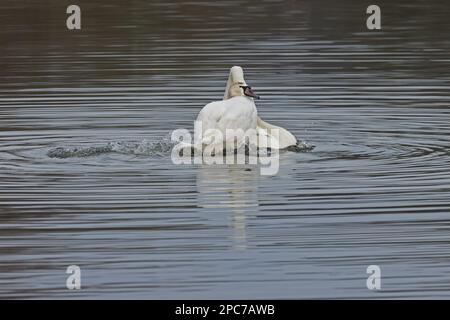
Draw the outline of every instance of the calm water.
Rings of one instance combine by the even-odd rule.
[[[392,298],[429,297],[450,298],[450,38],[449,1],[376,1],[382,10],[382,31],[367,31],[365,10],[372,1],[191,1],[181,5],[171,1],[75,1],[82,9],[82,31],[68,31],[65,26],[65,4],[60,1],[41,1],[39,5],[19,0],[0,3],[0,42],[1,64],[0,87],[0,298]],[[311,153],[282,152],[277,176],[260,176],[257,166],[174,166],[165,148],[167,136],[176,128],[191,128],[198,111],[208,102],[221,99],[230,66],[243,65],[248,83],[264,98],[256,103],[262,118],[291,130],[297,137],[317,146]],[[47,153],[55,148],[98,148],[109,144],[117,149],[85,157],[49,158]],[[366,289],[366,267],[374,263],[382,267],[382,291],[376,292]],[[78,264],[82,270],[82,291],[68,291],[65,286],[67,265]]]

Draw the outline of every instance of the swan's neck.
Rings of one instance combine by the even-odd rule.
[[[242,85],[246,85],[243,73],[242,68],[238,67],[234,66],[236,67],[231,68],[230,73],[228,78],[224,95],[224,100],[230,99],[231,97],[244,95],[240,87],[238,86]]]
[[[228,78],[226,86],[224,95],[223,100],[226,100],[232,97],[231,94],[231,88],[233,84],[233,82],[231,78],[231,74],[229,78]]]

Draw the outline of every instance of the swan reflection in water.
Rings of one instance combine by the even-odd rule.
[[[235,249],[243,250],[247,248],[247,219],[255,214],[258,209],[258,188],[260,176],[258,168],[254,166],[228,165],[203,165],[198,168],[197,179],[198,205],[201,211],[208,215],[208,219],[214,219],[229,225],[231,229],[231,236],[233,243]],[[231,215],[223,216],[223,208],[228,208]],[[217,216],[215,213],[221,213]]]

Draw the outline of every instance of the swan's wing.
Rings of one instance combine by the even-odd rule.
[[[285,129],[281,127],[270,124],[264,121],[259,117],[257,119],[258,135],[264,135],[270,139],[277,138],[278,142],[278,148],[283,149],[293,145],[297,145],[297,140],[294,135]],[[278,138],[276,132],[271,129],[278,129]],[[262,143],[259,147],[266,147]],[[264,139],[259,139],[264,142]],[[274,148],[275,144],[271,147]]]
[[[226,134],[227,129],[234,129],[236,134],[237,140],[239,145],[244,141],[245,135],[248,129],[256,129],[257,113],[254,103],[245,98],[234,98],[226,100],[214,102],[207,104],[200,112],[196,120],[202,123],[202,137],[197,137],[197,139],[202,138],[203,144],[220,143],[223,141],[217,141],[213,138],[214,132],[209,129],[219,130],[226,141],[233,139],[234,142],[234,137],[227,137]]]
[[[254,103],[245,98],[241,99],[238,98],[227,100],[227,102],[232,102],[227,105],[222,116],[218,121],[217,125],[218,129],[225,133],[228,128],[234,130],[234,135],[225,137],[226,143],[230,145],[231,149],[234,145],[234,139],[236,138],[238,148],[243,142],[244,144],[246,138],[252,139],[253,135],[256,135],[256,131],[257,111]]]
[[[220,119],[225,111],[225,106],[224,101],[215,101],[217,102],[212,102],[205,105],[199,113],[197,117],[197,121],[201,121],[203,126],[203,128],[214,128],[219,119]]]
[[[218,124],[223,115],[225,111],[225,104],[221,101],[215,101],[217,102],[212,102],[208,104],[204,107],[202,109],[199,113],[196,120],[197,121],[197,125],[201,125],[201,130],[196,131],[197,137],[196,135],[197,141],[202,141],[207,144],[209,137],[205,136],[205,132],[209,129],[218,129]]]
[[[256,108],[254,104],[246,103],[241,103],[240,104],[238,100],[237,103],[230,104],[226,106],[225,110],[222,115],[218,120],[217,125],[220,130],[233,129],[241,129],[245,131],[249,129],[256,129],[257,113]]]

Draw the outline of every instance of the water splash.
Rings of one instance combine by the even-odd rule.
[[[48,151],[47,156],[51,158],[57,158],[64,159],[62,158],[81,157],[87,157],[107,153],[112,152],[112,146],[109,144],[105,146],[83,147],[78,148],[74,147],[70,148],[60,147],[55,148]]]
[[[307,152],[312,151],[315,147],[315,145],[313,145],[304,141],[299,141],[301,142],[297,142],[297,144],[292,146],[287,147],[285,150],[295,152]]]
[[[133,155],[156,156],[162,156],[170,154],[175,143],[171,141],[169,136],[165,136],[156,141],[143,140],[138,142],[130,142],[124,141],[110,142],[105,145],[101,146],[77,147],[57,147],[52,149],[47,152],[47,156],[51,158],[57,158],[61,159],[68,158],[97,156],[103,154],[113,153]],[[314,149],[315,146],[301,140],[297,145],[289,147],[285,150],[295,152],[308,152]]]
[[[113,142],[108,144],[111,148],[111,152],[123,154],[141,155],[154,156],[160,156],[165,155],[170,153],[174,145],[175,144],[166,137],[158,141],[152,141],[144,140],[140,142],[136,143],[132,142]]]
[[[51,158],[61,158],[59,159],[78,157],[84,157],[97,156],[102,154],[113,153],[136,155],[159,156],[169,154],[174,144],[166,137],[165,137],[157,141],[153,141],[143,140],[139,142],[128,142],[122,141],[114,142],[110,142],[102,146],[78,147],[59,147],[51,149],[47,152],[47,156]]]

